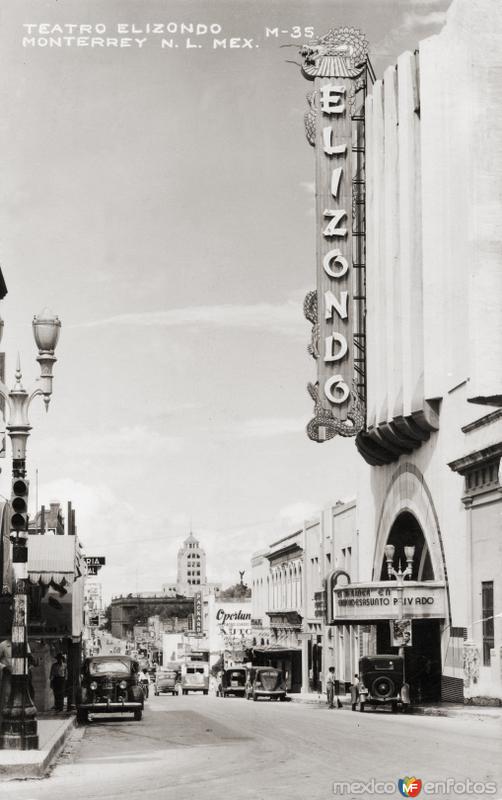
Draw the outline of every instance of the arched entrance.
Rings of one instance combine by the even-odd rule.
[[[404,615],[411,617],[411,642],[404,647],[406,679],[410,685],[412,701],[419,702],[433,702],[441,699],[441,619],[414,616],[417,612],[417,606],[405,604],[412,601],[412,588],[415,583],[434,582],[436,578],[428,545],[424,532],[415,515],[408,510],[404,510],[397,515],[390,529],[382,551],[378,576],[379,581],[390,581],[395,587],[396,577],[389,575],[389,564],[385,546],[390,545],[394,548],[390,564],[394,571],[404,570],[408,564],[411,569],[411,575],[404,580],[403,589]],[[393,643],[391,624],[387,621],[377,622],[376,641],[377,653],[398,653],[399,647]],[[413,551],[413,559],[409,560],[409,553]]]

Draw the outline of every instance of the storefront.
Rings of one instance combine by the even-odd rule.
[[[33,660],[32,677],[36,706],[39,711],[49,710],[53,705],[53,697],[50,687],[50,669],[57,653],[61,652],[66,656],[68,672],[68,701],[72,705],[79,680],[82,650],[83,618],[83,603],[85,567],[78,538],[74,535],[43,536],[30,536],[28,551],[29,603],[28,616],[29,620],[28,637]]]

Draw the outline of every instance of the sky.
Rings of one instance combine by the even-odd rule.
[[[311,328],[302,315],[303,298],[315,283],[314,160],[302,127],[310,83],[299,74],[297,46],[338,26],[360,27],[370,41],[370,56],[377,76],[403,52],[441,29],[450,0],[266,0],[250,3],[244,0],[1,0],[0,27],[0,262],[9,292],[2,305],[8,386],[13,384],[16,355],[20,353],[26,388],[37,378],[36,351],[31,332],[31,317],[48,305],[62,320],[52,401],[47,415],[41,402],[32,404],[28,460],[31,505],[72,500],[80,539],[88,555],[105,555],[107,563],[99,575],[106,596],[155,590],[176,577],[176,552],[191,527],[208,554],[208,579],[228,585],[238,580],[238,570],[250,570],[250,554],[292,531],[327,505],[354,496],[357,455],[353,439],[314,444],[304,433],[313,408],[305,385],[314,378],[314,363],[306,351]],[[91,37],[132,40],[130,46],[47,46],[49,37],[90,34],[67,26],[91,26]],[[10,469],[8,457],[1,465],[0,494],[10,496]],[[199,26],[200,35],[181,32],[181,24]],[[147,24],[163,26],[163,33],[148,32]]]

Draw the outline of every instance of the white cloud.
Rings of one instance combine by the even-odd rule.
[[[412,36],[416,47],[420,39],[429,34],[439,31],[446,21],[446,13],[447,1],[441,0],[433,2],[418,0],[405,13],[399,25],[389,31],[381,41],[375,44],[372,50],[374,55],[391,55],[396,56],[396,48],[398,53],[406,49],[407,45],[402,43],[408,41]]]
[[[97,455],[102,456],[108,454],[129,456],[133,452],[141,452],[143,456],[158,452],[167,453],[176,453],[181,449],[182,443],[181,439],[177,437],[164,435],[143,425],[136,425],[103,432],[95,431],[65,437],[57,436],[47,438],[46,446],[50,446],[53,452],[78,453],[80,457],[88,456],[93,458]]]
[[[282,508],[279,512],[279,518],[283,524],[293,527],[302,526],[304,522],[318,516],[320,512],[319,507],[308,501],[299,501]]]
[[[264,330],[287,335],[299,336],[299,327],[301,334],[302,314],[301,307],[292,300],[281,304],[260,303],[252,305],[235,305],[197,306],[157,311],[121,314],[88,322],[74,327],[92,327],[114,325],[120,325],[144,327],[176,327],[190,325],[208,325],[222,328],[231,327],[262,331]]]
[[[442,10],[432,10],[426,13],[421,13],[417,11],[408,11],[404,18],[402,27],[406,30],[411,30],[414,28],[426,28],[426,27],[443,25],[446,18],[446,11]]]
[[[300,183],[300,187],[305,190],[305,192],[309,195],[314,195],[315,193],[315,182],[313,181],[301,181]]]
[[[232,423],[226,427],[225,432],[237,437],[238,438],[264,438],[302,432],[305,428],[307,421],[304,417],[281,417],[275,418],[255,418]]]

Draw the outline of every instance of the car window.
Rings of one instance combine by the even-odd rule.
[[[372,668],[375,670],[394,670],[395,666],[393,661],[380,661],[372,663]]]
[[[130,663],[117,659],[111,660],[95,661],[90,662],[89,667],[89,675],[102,675],[110,672],[129,675],[130,669]]]

